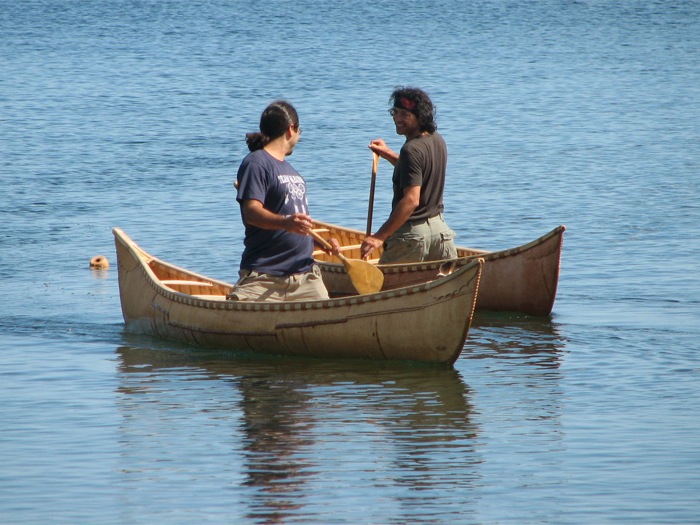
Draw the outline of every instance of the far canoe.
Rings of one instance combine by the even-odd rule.
[[[561,225],[535,240],[515,248],[492,252],[478,249],[458,247],[457,266],[466,264],[477,258],[483,258],[485,263],[481,278],[476,308],[482,310],[522,312],[530,315],[547,316],[553,309],[559,278],[561,253],[565,226]],[[384,274],[384,290],[424,282],[435,279],[445,261],[434,261],[422,263],[379,265]],[[325,284],[331,296],[338,297],[354,292],[343,265],[319,249],[313,254],[321,268]],[[360,258],[360,247],[365,234],[361,231],[316,221],[313,228],[326,239],[335,238],[340,242],[342,253],[348,258]]]
[[[377,293],[324,300],[269,303],[225,300],[231,284],[203,276],[158,259],[141,249],[120,228],[114,228],[121,306],[127,330],[198,345],[257,353],[330,358],[361,358],[383,360],[409,360],[453,364],[462,351],[472,320],[483,263],[482,258],[471,261],[449,275],[424,283]]]

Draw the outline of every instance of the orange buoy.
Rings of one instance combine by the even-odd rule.
[[[90,261],[90,268],[99,269],[109,269],[109,263],[106,257],[101,255],[93,257]]]

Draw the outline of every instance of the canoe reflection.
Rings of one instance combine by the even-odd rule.
[[[233,357],[178,348],[174,350],[124,346],[116,350],[119,359],[120,391],[130,424],[136,424],[141,409],[153,395],[163,396],[166,391],[177,390],[183,403],[201,404],[203,396],[207,398],[205,419],[228,425],[231,457],[244,460],[232,477],[238,477],[240,486],[255,489],[247,501],[249,518],[268,523],[283,521],[293,515],[298,517],[306,500],[328,476],[349,476],[349,483],[367,483],[367,490],[388,484],[425,492],[424,499],[413,494],[405,503],[407,515],[415,516],[416,509],[438,504],[435,491],[455,486],[453,476],[459,471],[459,485],[469,484],[478,477],[476,468],[481,461],[474,448],[477,430],[470,420],[469,392],[458,371],[452,368],[408,363]],[[170,398],[163,410],[178,412]],[[145,412],[152,418],[152,404]]]
[[[535,317],[514,313],[482,312],[475,314],[469,339],[459,359],[513,358],[516,362],[525,366],[533,366],[545,369],[559,369],[566,347],[566,339],[556,323],[549,318]]]

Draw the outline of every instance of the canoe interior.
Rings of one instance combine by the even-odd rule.
[[[167,289],[177,292],[197,297],[214,300],[225,300],[226,295],[232,289],[232,284],[207,277],[166,262],[160,259],[153,257],[132,242],[126,246],[122,246],[126,249],[130,248],[135,258],[142,264],[149,268],[152,273],[152,277]],[[117,243],[117,249],[124,244]],[[119,229],[119,235],[125,235]]]
[[[173,291],[204,298],[224,300],[226,295],[231,289],[232,285],[224,282],[209,279],[168,264],[156,259],[149,260],[148,266],[162,284]]]
[[[353,259],[361,259],[361,244],[366,234],[359,231],[341,227],[315,220],[313,229],[323,237],[327,239],[334,238],[338,240],[341,246],[341,251],[346,258]],[[457,247],[458,257],[479,256],[489,252],[484,250]],[[318,261],[333,262],[337,262],[336,258],[320,249],[316,249],[313,254],[314,258]],[[377,263],[383,251],[383,246],[374,251],[375,258],[370,260],[370,262]]]

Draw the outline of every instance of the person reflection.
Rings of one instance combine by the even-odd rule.
[[[311,470],[303,458],[311,454],[301,454],[304,448],[313,446],[312,423],[308,415],[309,398],[301,384],[290,378],[278,379],[271,377],[242,377],[239,383],[242,399],[244,442],[246,469],[246,485],[258,488],[262,491],[251,503],[249,518],[269,523],[283,522],[291,511],[298,510],[301,506],[296,496],[301,492],[304,479]]]
[[[284,361],[245,359],[212,359],[199,357],[195,354],[124,346],[117,349],[120,362],[120,372],[126,376],[118,390],[125,398],[122,404],[129,413],[125,419],[134,425],[136,415],[147,411],[142,408],[153,403],[147,401],[147,394],[152,393],[155,397],[164,398],[169,390],[181,396],[183,390],[169,383],[184,377],[193,383],[192,391],[177,402],[185,404],[188,395],[199,396],[194,382],[215,380],[232,386],[241,396],[231,395],[232,390],[225,388],[218,391],[227,393],[216,398],[216,388],[206,388],[211,408],[206,410],[212,428],[218,428],[220,421],[229,421],[234,430],[232,454],[239,458],[243,450],[243,485],[251,489],[252,496],[248,501],[247,518],[256,523],[276,523],[286,521],[301,508],[305,482],[313,466],[306,458],[313,457],[313,452],[305,453],[304,449],[315,444],[312,437],[309,405],[308,378],[302,365],[301,369],[284,365]],[[176,405],[172,399],[162,405],[165,411]],[[168,420],[169,414],[158,414],[164,419]],[[189,424],[183,419],[182,429]],[[236,404],[232,413],[232,403]]]

